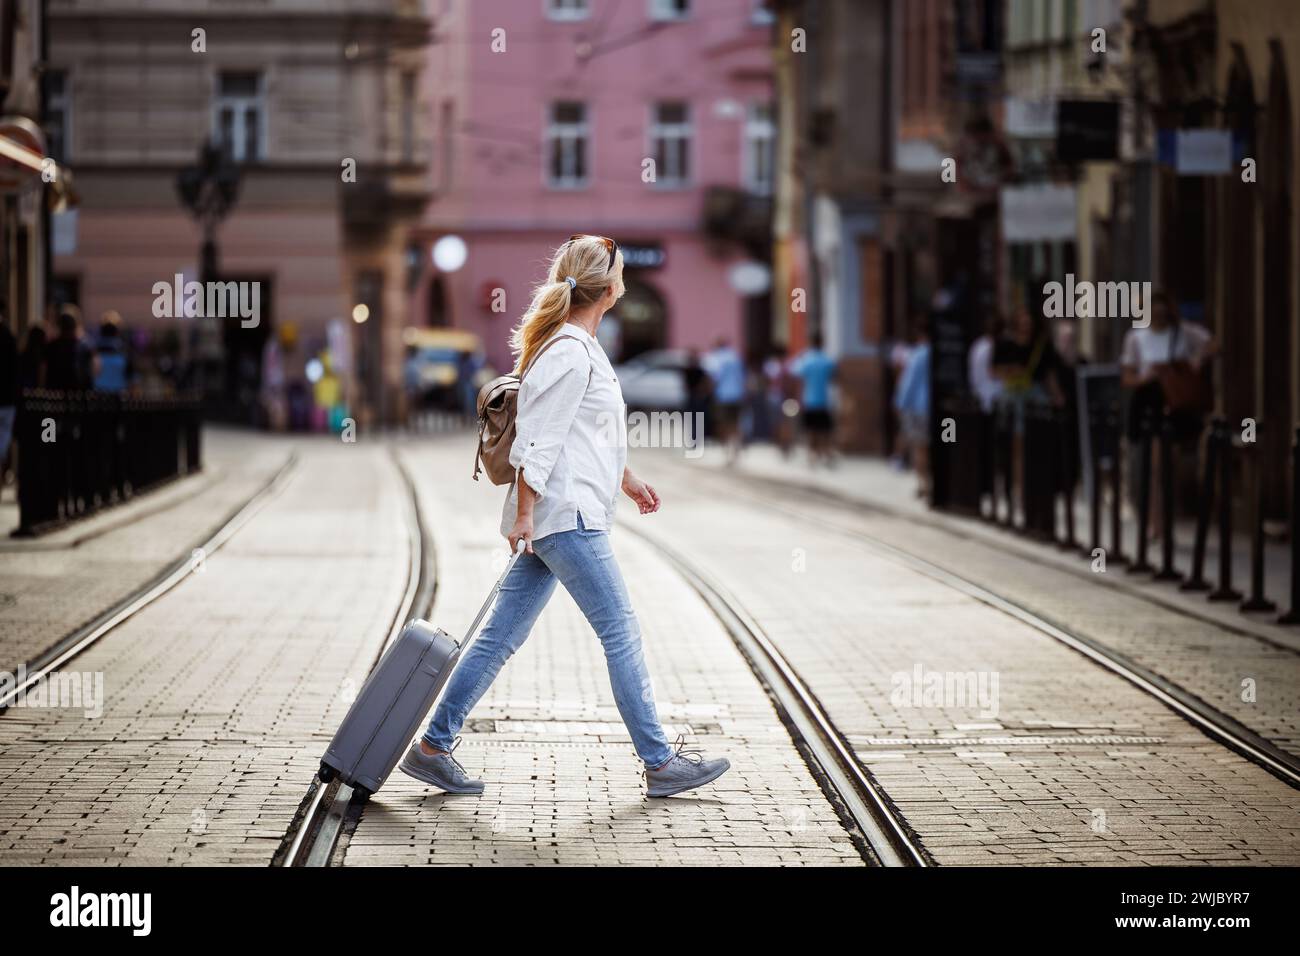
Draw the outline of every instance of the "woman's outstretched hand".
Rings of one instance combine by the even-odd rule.
[[[621,487],[625,494],[636,503],[641,514],[649,514],[658,511],[661,506],[661,499],[651,486],[634,475],[629,470],[625,470]]]

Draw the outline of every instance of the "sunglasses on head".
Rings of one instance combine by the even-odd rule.
[[[600,236],[591,236],[604,244],[609,253],[609,260],[606,271],[606,275],[611,271],[617,254],[618,248],[617,242],[611,238]],[[575,234],[567,241],[571,243],[580,239],[587,238],[587,234]]]

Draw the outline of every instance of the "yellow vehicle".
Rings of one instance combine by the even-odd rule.
[[[413,407],[434,408],[471,413],[478,388],[498,374],[488,367],[480,338],[474,333],[459,329],[421,328],[409,327],[402,332],[405,349],[404,381]]]

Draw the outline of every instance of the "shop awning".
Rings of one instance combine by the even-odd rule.
[[[44,136],[39,126],[26,117],[18,116],[0,117],[0,194],[16,191],[31,181],[44,177],[51,188],[48,195],[51,211],[62,211],[76,204],[71,184],[71,173],[66,167],[52,163],[46,154]],[[47,168],[53,173],[52,177],[46,172]]]

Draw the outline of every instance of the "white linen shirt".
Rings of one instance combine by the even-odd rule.
[[[596,338],[577,325],[566,323],[555,335],[569,338],[551,345],[525,373],[516,400],[516,434],[509,458],[517,473],[503,507],[501,534],[507,536],[514,525],[517,512],[519,472],[536,494],[533,540],[576,528],[579,512],[585,529],[610,530],[627,457],[626,415],[621,387],[606,354]]]

